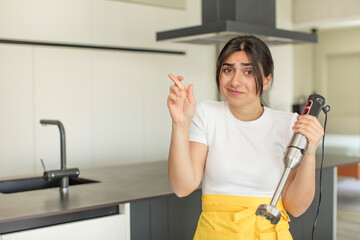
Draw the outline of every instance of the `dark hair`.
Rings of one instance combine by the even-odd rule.
[[[256,84],[256,93],[262,96],[263,86],[262,69],[265,77],[268,77],[271,73],[273,77],[274,65],[271,53],[268,47],[263,41],[256,37],[252,35],[246,35],[244,36],[239,36],[229,40],[223,48],[217,59],[216,76],[216,82],[219,91],[220,89],[219,82],[222,65],[226,58],[231,54],[237,51],[244,51],[249,59],[252,65],[253,70]]]

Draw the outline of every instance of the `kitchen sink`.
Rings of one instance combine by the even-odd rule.
[[[34,190],[38,190],[50,188],[54,188],[59,187],[60,181],[61,180],[47,181],[42,177],[32,177],[34,178],[30,178],[16,179],[10,180],[0,181],[0,193],[5,193],[5,194],[21,192]],[[77,178],[69,178],[69,185],[75,185],[92,183],[96,183],[99,181],[97,181],[81,178],[75,177]]]

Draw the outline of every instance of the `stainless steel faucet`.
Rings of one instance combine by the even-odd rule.
[[[69,181],[69,177],[77,177],[79,174],[79,169],[77,168],[67,169],[66,166],[67,162],[66,161],[66,149],[65,130],[63,124],[58,120],[44,120],[40,120],[40,123],[45,126],[48,125],[57,125],[59,129],[60,133],[60,143],[61,165],[61,169],[59,170],[44,171],[44,177],[47,181],[51,181],[56,179],[60,179],[60,191],[64,193],[68,192]]]

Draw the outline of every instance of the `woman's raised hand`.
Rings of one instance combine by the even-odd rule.
[[[175,77],[173,74],[168,74],[169,77],[175,84],[170,86],[170,93],[167,102],[170,113],[173,123],[178,124],[185,124],[189,125],[190,124],[195,113],[196,107],[196,103],[193,92],[193,86],[194,85],[190,84],[187,89],[182,82],[183,78],[182,76]]]

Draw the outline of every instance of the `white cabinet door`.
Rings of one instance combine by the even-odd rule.
[[[53,226],[13,233],[7,234],[0,236],[0,240],[49,240],[47,239],[55,240],[76,240],[80,239],[85,240],[130,240],[130,208],[129,203],[120,205],[120,213],[121,214],[76,222],[61,224]]]

